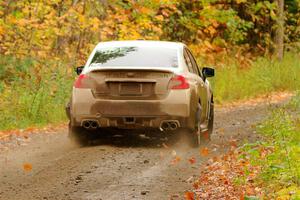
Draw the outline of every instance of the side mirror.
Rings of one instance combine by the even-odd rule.
[[[82,73],[84,66],[80,66],[75,68],[75,73],[76,71],[77,75],[80,75]]]
[[[208,77],[213,77],[215,74],[215,70],[213,68],[207,67],[203,67],[202,72],[205,78]]]

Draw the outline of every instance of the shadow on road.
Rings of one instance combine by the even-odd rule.
[[[106,132],[96,133],[92,135],[87,146],[96,146],[107,145],[126,148],[136,148],[140,147],[149,148],[159,148],[163,147],[166,148],[178,145],[180,143],[181,145],[187,143],[180,133],[166,133],[158,131],[150,134],[139,134],[135,132],[130,131],[119,130],[112,133],[108,131]]]

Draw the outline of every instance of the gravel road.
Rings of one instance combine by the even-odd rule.
[[[115,138],[87,147],[79,147],[71,144],[67,137],[67,130],[53,134],[34,134],[24,143],[13,145],[2,142],[2,146],[9,145],[8,150],[0,152],[0,199],[7,200],[30,199],[87,199],[91,200],[122,199],[183,199],[184,192],[192,187],[191,182],[200,172],[202,163],[216,155],[221,155],[232,141],[236,141],[240,144],[248,140],[259,140],[253,129],[253,125],[266,117],[271,105],[263,104],[255,105],[242,105],[224,108],[216,108],[215,129],[212,140],[208,148],[208,155],[201,155],[198,149],[192,149],[182,140],[172,143],[141,137],[123,137]],[[193,157],[196,162],[192,164],[188,161]],[[27,162],[27,170],[23,169]]]

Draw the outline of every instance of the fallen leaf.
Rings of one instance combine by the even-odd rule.
[[[198,181],[197,181],[193,183],[193,187],[195,190],[199,188],[199,184],[200,185]]]
[[[25,130],[27,132],[31,132],[35,130],[33,127],[30,127]]]
[[[195,198],[194,197],[194,193],[192,192],[187,191],[189,192],[185,192],[185,200],[194,200]]]
[[[197,160],[193,157],[192,157],[187,160],[191,163],[189,164],[194,164],[196,161]]]
[[[200,155],[203,156],[207,156],[209,153],[209,151],[207,147],[203,147],[205,148],[201,148],[200,151]]]
[[[175,156],[175,157],[171,162],[171,164],[175,164],[179,162],[180,162],[181,158],[179,156]]]
[[[29,163],[24,163],[23,166],[24,171],[28,172],[32,170],[32,165]]]

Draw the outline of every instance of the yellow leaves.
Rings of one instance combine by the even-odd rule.
[[[298,197],[300,197],[300,190],[299,186],[292,184],[292,185],[286,188],[284,188],[278,191],[276,194],[278,196],[277,199],[278,200],[287,200],[294,199],[291,197],[295,197],[295,199]]]
[[[212,26],[208,26],[204,31],[206,33],[207,33],[212,36],[213,35],[217,33],[217,30],[213,27],[215,26],[210,25]]]
[[[164,16],[162,15],[158,15],[154,17],[156,18],[155,19],[161,22],[164,20]]]
[[[82,24],[84,24],[86,22],[85,17],[84,15],[79,14],[78,17],[78,21]]]
[[[4,26],[3,28],[0,24],[0,36],[4,34],[5,32]]]
[[[41,58],[46,58],[48,54],[46,53],[48,52],[42,51],[37,51],[37,55]]]
[[[16,24],[17,20],[15,16],[11,15],[10,15],[6,17],[6,20],[7,24],[11,24],[12,25]]]
[[[29,163],[24,163],[23,166],[23,170],[26,172],[30,172],[32,169],[32,165]]]
[[[142,14],[149,14],[150,12],[154,12],[152,10],[146,7],[141,7],[140,9],[139,7],[139,12]]]
[[[212,43],[209,43],[206,39],[204,42],[204,46],[205,46],[210,49],[212,49],[213,48],[211,44]]]
[[[91,26],[91,31],[98,31],[100,27],[100,20],[98,18],[95,17],[91,19],[90,20],[89,22]]]
[[[274,20],[277,18],[276,14],[273,9],[272,11],[271,9],[270,14],[271,18]]]
[[[248,1],[246,0],[236,0],[237,5],[238,4],[245,3]]]
[[[16,20],[18,21],[16,22],[18,26],[23,26],[23,27],[28,25],[30,22],[30,20],[24,19],[18,19],[20,20]]]
[[[126,40],[133,40],[142,38],[141,34],[140,34],[138,29],[136,29],[136,28],[132,23],[128,22],[124,22],[123,24],[119,26],[119,39]]]

